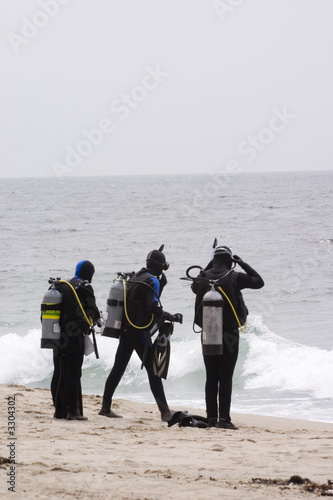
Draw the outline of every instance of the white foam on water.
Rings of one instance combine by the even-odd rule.
[[[281,391],[292,391],[303,392],[316,399],[322,399],[333,398],[333,351],[326,350],[299,344],[287,340],[271,332],[263,323],[259,316],[255,316],[245,338],[248,344],[248,352],[246,360],[243,366],[243,376],[245,376],[245,389],[275,388]]]
[[[234,378],[233,401],[232,406],[235,411],[291,417],[296,418],[301,411],[301,418],[332,421],[331,401],[333,397],[333,352],[292,342],[275,334],[268,329],[259,316],[250,316],[246,333],[241,335],[241,348]],[[23,336],[13,333],[6,334],[0,337],[0,362],[1,366],[0,383],[27,385],[35,387],[49,387],[53,371],[52,349],[40,349],[41,329],[33,329]],[[204,395],[205,373],[200,340],[200,335],[189,332],[185,335],[180,331],[171,338],[171,357],[167,381],[163,381],[168,401],[173,405],[204,408]],[[84,392],[99,394],[103,393],[105,381],[113,365],[118,341],[96,334],[99,356],[97,360],[94,354],[84,358],[82,385]],[[128,366],[116,392],[115,397],[126,398],[142,402],[153,402],[146,371],[141,369],[141,362],[134,351]]]
[[[40,349],[40,343],[41,331],[37,329],[32,329],[24,337],[20,336],[14,333],[7,334],[0,337],[0,364],[1,368],[0,379],[0,383],[5,384],[14,384],[25,385],[38,382],[47,378],[51,377],[53,369],[53,363],[52,358],[53,354],[51,349]]]

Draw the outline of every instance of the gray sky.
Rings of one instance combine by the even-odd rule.
[[[332,50],[333,46],[333,4],[330,0],[127,0],[0,0],[0,14],[2,74],[1,81],[1,175],[6,177],[59,176],[220,172],[235,169],[246,171],[332,170],[333,94]]]

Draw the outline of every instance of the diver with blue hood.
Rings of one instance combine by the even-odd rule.
[[[57,289],[62,293],[62,306],[60,319],[61,337],[61,343],[60,348],[54,350],[54,372],[51,384],[51,390],[55,408],[55,418],[66,418],[70,420],[88,420],[83,416],[81,382],[81,371],[84,355],[84,336],[89,334],[93,325],[99,323],[100,313],[96,305],[94,293],[91,283],[95,270],[93,264],[87,260],[82,260],[77,264],[74,277],[68,281],[58,280]]]

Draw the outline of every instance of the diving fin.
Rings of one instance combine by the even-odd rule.
[[[160,324],[161,323],[157,322],[153,326],[150,331],[146,332],[145,333],[145,339],[144,350],[142,358],[141,369],[142,370],[146,363],[149,349],[149,346],[151,346],[151,337],[156,333],[159,328]]]
[[[168,369],[169,365],[171,349],[170,342],[170,337],[173,332],[173,323],[165,323],[159,328],[159,333],[153,344],[152,349],[152,370],[154,375],[166,379],[167,377]]]
[[[168,428],[178,423],[179,427],[195,427],[204,428],[208,427],[208,418],[198,415],[194,415],[190,414],[186,411],[178,411],[173,414],[171,419],[168,423]]]

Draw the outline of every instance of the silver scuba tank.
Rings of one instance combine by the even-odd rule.
[[[107,303],[106,311],[107,315],[105,325],[101,335],[114,338],[119,338],[120,333],[122,325],[124,313],[124,288],[123,279],[118,274],[118,278],[116,278],[111,286]]]
[[[219,355],[223,354],[223,298],[219,292],[212,287],[204,296],[202,301],[203,313],[202,343],[203,355]]]
[[[61,336],[61,330],[59,321],[61,316],[62,294],[52,285],[50,289],[45,294],[41,306],[42,331],[41,348],[52,348],[59,347],[59,343]]]

